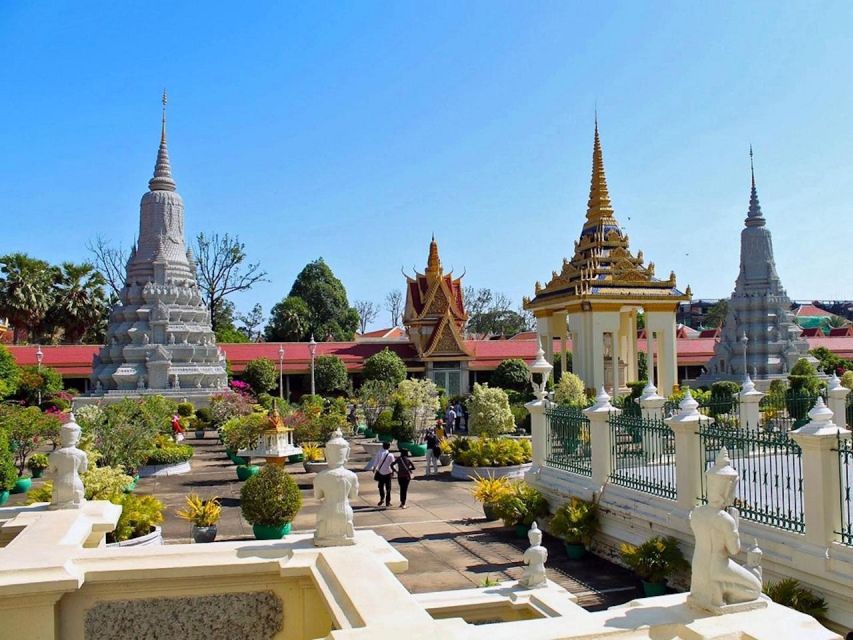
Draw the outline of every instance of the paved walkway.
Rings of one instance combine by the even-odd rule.
[[[527,539],[519,539],[499,522],[486,522],[480,505],[470,496],[471,482],[452,480],[447,467],[431,478],[423,477],[424,460],[415,458],[416,475],[410,486],[407,509],[400,510],[396,482],[392,509],[377,508],[378,491],[371,472],[359,471],[360,497],[353,503],[355,527],[373,529],[398,549],[409,561],[409,570],[398,578],[412,593],[479,587],[486,579],[499,580],[518,579],[521,574],[521,555],[528,545]],[[223,506],[217,540],[252,539],[252,527],[242,518],[239,506],[239,494],[242,483],[237,480],[235,467],[227,458],[221,445],[213,438],[197,440],[190,433],[186,442],[196,447],[192,472],[186,475],[140,479],[136,491],[141,494],[154,494],[166,507],[163,535],[168,542],[190,542],[190,525],[174,515],[183,506],[186,494],[197,491],[202,497],[218,496]],[[559,542],[546,535],[544,544],[549,548],[548,577],[579,596],[579,603],[591,611],[622,603],[641,595],[638,582],[631,572],[591,555],[582,561],[569,561]],[[303,492],[304,504],[293,525],[295,532],[314,529],[318,504],[311,492],[314,475],[305,472],[300,462],[286,466]],[[363,469],[369,458],[356,441],[349,466],[353,470]],[[19,502],[23,496],[14,496],[9,505]]]

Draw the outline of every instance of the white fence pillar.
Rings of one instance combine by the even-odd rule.
[[[838,426],[847,427],[847,397],[850,392],[846,387],[842,386],[840,380],[834,372],[828,383],[827,392],[827,403],[828,407],[833,413],[834,418],[833,420]]]
[[[663,408],[666,402],[666,398],[658,394],[657,390],[650,378],[649,382],[645,387],[639,399],[639,402],[643,419],[648,420],[663,420]]]
[[[680,412],[676,415],[665,419],[665,423],[673,430],[675,441],[676,469],[677,504],[686,511],[695,507],[701,492],[701,483],[700,474],[704,473],[706,465],[704,454],[700,449],[701,442],[698,432],[701,425],[712,420],[698,412],[698,403],[692,396],[688,387],[685,396],[679,404]]]
[[[544,466],[546,454],[547,424],[545,413],[549,401],[542,399],[536,399],[524,405],[530,413],[531,419],[532,453],[533,461],[535,468]]]
[[[739,394],[739,418],[741,427],[750,427],[756,430],[759,426],[760,420],[760,402],[765,394],[757,390],[751,378],[747,375],[741,391]]]
[[[611,463],[612,435],[608,419],[611,414],[620,415],[622,410],[613,407],[610,402],[611,398],[602,386],[593,406],[582,410],[590,422],[590,436],[592,479],[594,486],[603,487],[608,480],[611,473]]]
[[[826,548],[840,537],[834,532],[840,528],[841,523],[839,454],[835,449],[840,439],[845,440],[850,438],[850,431],[833,423],[833,415],[820,396],[809,414],[810,422],[791,433],[792,437],[802,449],[803,497],[806,541]]]

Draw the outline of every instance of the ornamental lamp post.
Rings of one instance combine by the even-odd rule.
[[[38,344],[36,353],[37,365],[37,370],[40,375],[41,367],[44,356],[44,354]],[[42,393],[41,388],[43,385],[43,381],[40,381],[40,385],[38,391],[38,404],[41,405],[42,401]]]
[[[535,360],[532,364],[528,365],[530,381],[534,389],[534,394],[538,400],[543,401],[547,394],[545,389],[548,378],[554,366],[545,359],[543,350],[540,341]],[[537,374],[539,378],[538,384],[536,378]]]
[[[748,377],[747,352],[747,348],[749,340],[745,330],[741,339],[743,347],[743,354],[744,376],[745,381]]]
[[[309,351],[311,359],[310,365],[311,383],[311,396],[315,395],[315,356],[317,347],[317,343],[315,341],[312,333],[309,345]]]
[[[280,400],[283,400],[283,367],[284,355],[285,351],[283,345],[280,345],[278,352],[279,358],[279,394]]]

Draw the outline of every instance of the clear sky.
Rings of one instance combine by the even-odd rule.
[[[753,143],[760,200],[773,235],[779,274],[793,299],[852,298],[849,273],[853,192],[853,3],[481,2],[98,2],[51,0],[1,3],[0,40],[4,153],[0,155],[1,253],[20,250],[54,262],[86,259],[86,241],[97,234],[128,246],[137,232],[139,200],[151,175],[158,144],[161,90],[169,90],[169,147],[175,178],[186,205],[186,231],[236,232],[272,280],[235,300],[242,310],[259,300],[266,310],[286,294],[300,268],[322,255],[355,298],[381,301],[388,289],[403,287],[400,269],[424,268],[430,234],[436,233],[444,266],[466,271],[465,284],[502,291],[518,301],[571,254],[583,220],[589,185],[594,109],[597,102],[608,181],[618,220],[662,276],[675,269],[680,287],[690,284],[696,297],[728,296],[738,271],[739,235],[748,205],[749,173],[748,144]]]

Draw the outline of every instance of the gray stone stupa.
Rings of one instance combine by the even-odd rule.
[[[794,322],[791,302],[776,271],[771,234],[762,213],[758,198],[753,167],[749,210],[741,236],[740,270],[721,331],[721,340],[716,344],[714,355],[706,366],[706,372],[695,381],[701,385],[720,380],[743,381],[747,372],[755,381],[786,378],[791,368],[799,359],[808,357],[809,344],[801,335],[802,331]],[[744,341],[746,345],[746,359],[744,359]],[[752,166],[752,149],[750,155]]]
[[[197,404],[206,405],[210,395],[227,388],[225,356],[216,345],[209,313],[199,291],[192,254],[184,242],[184,206],[171,173],[166,140],[166,95],[164,91],[161,139],[153,176],[141,201],[139,236],[128,261],[125,285],[120,294],[120,301],[111,311],[105,345],[93,359],[92,396],[119,399],[123,397],[156,394],[188,399]]]

